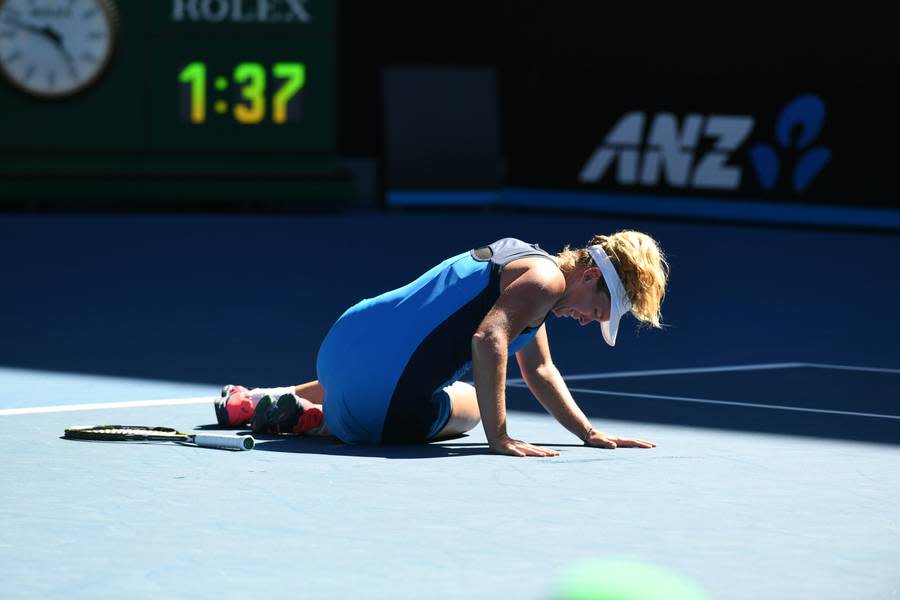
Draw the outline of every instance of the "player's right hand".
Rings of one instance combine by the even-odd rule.
[[[513,439],[508,436],[503,436],[490,441],[489,445],[492,452],[505,455],[524,457],[525,456],[539,456],[546,457],[559,455],[558,451],[533,445],[523,441]]]

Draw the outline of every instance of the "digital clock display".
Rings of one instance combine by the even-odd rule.
[[[349,197],[353,189],[338,162],[336,137],[336,0],[0,0],[0,114],[9,115],[0,138],[0,181],[4,182],[7,197],[83,199],[88,202],[142,198],[154,203],[198,198],[204,202],[251,199],[296,202],[336,202]]]
[[[71,149],[76,160],[82,160],[84,150],[113,151],[118,162],[133,152],[146,162],[157,153],[169,161],[175,152],[189,151],[193,157],[211,156],[209,164],[220,164],[223,153],[299,152],[306,156],[333,156],[336,151],[335,87],[336,83],[335,0],[155,0],[148,2],[117,0],[76,0],[70,20],[80,25],[93,2],[109,3],[117,15],[118,44],[108,63],[91,86],[62,100],[44,101],[0,77],[0,110],[18,116],[5,127],[0,150],[18,154],[50,145],[60,151]],[[48,6],[70,6],[72,2],[14,0],[0,25],[0,34],[24,41],[15,47],[14,66],[21,62],[25,74],[30,60],[36,63],[43,55],[64,57],[75,50],[76,35],[42,35],[44,31],[67,32],[67,14],[43,9]],[[85,40],[95,31],[86,28]],[[32,46],[36,49],[33,57],[27,53]],[[1,8],[11,0],[0,0]]]
[[[277,62],[268,66],[254,62],[242,62],[237,64],[228,76],[210,74],[206,62],[192,61],[179,71],[178,81],[181,86],[181,119],[196,125],[206,124],[210,113],[226,116],[243,125],[257,125],[267,120],[276,125],[299,121],[302,114],[302,91],[305,85],[306,71],[305,65],[300,62]]]

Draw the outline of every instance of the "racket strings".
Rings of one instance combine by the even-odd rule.
[[[115,440],[120,440],[124,439],[138,441],[144,440],[151,441],[165,440],[178,441],[188,440],[188,436],[172,428],[166,427],[155,427],[120,425],[103,425],[103,426],[79,428],[70,428],[66,430],[65,437],[80,439]]]
[[[102,433],[129,434],[134,434],[138,435],[142,434],[155,435],[183,435],[173,428],[163,427],[127,426],[102,426],[104,427],[94,428],[87,430]]]

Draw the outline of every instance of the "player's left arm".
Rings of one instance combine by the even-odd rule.
[[[580,439],[587,445],[604,448],[630,447],[653,448],[655,444],[645,440],[625,438],[601,432],[595,429],[573,398],[563,378],[552,361],[545,325],[541,325],[540,329],[532,341],[515,354],[523,378],[531,391],[545,409],[562,425]]]

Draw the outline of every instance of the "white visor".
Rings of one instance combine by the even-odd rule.
[[[618,274],[614,266],[603,249],[600,245],[595,245],[588,248],[589,253],[599,268],[609,289],[611,302],[610,317],[608,321],[601,321],[601,329],[604,340],[611,346],[615,345],[619,322],[623,315],[631,311],[631,305]]]

